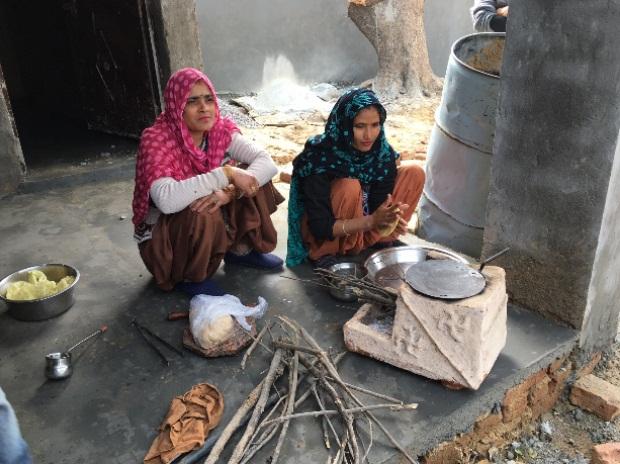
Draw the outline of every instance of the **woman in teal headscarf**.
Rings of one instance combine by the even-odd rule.
[[[398,155],[386,140],[384,129],[386,111],[372,91],[367,89],[354,89],[341,96],[332,110],[323,134],[309,138],[301,154],[294,159],[289,202],[289,227],[287,265],[294,266],[309,258],[317,267],[326,267],[335,262],[338,255],[355,254],[378,243],[388,246],[400,235],[404,233],[423,189],[425,172],[416,164],[398,165]]]

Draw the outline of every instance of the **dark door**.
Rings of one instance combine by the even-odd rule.
[[[70,19],[68,24],[72,38],[79,92],[86,121],[90,129],[122,135],[139,136],[142,130],[151,124],[160,110],[154,51],[150,26],[144,0],[80,0],[64,2]]]

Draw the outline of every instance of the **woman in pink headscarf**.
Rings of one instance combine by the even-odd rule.
[[[221,117],[215,91],[208,77],[197,69],[185,68],[173,74],[167,84],[164,95],[165,108],[153,125],[142,133],[138,152],[133,203],[133,222],[141,256],[147,268],[153,275],[158,286],[164,290],[179,289],[191,294],[205,294],[220,295],[224,293],[210,278],[216,271],[221,261],[265,269],[276,269],[282,267],[282,259],[270,253],[275,248],[277,235],[270,216],[284,199],[272,185],[271,180],[278,170],[268,154],[245,139],[233,121]],[[236,167],[247,164],[247,170]]]

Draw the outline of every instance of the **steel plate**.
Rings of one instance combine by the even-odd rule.
[[[408,284],[415,290],[421,293],[432,297],[444,299],[461,299],[470,297],[482,292],[486,285],[486,281],[483,275],[479,272],[466,264],[449,260],[429,260],[412,265],[407,271],[405,278]]]
[[[405,279],[406,272],[413,264],[426,261],[427,259],[434,260],[447,260],[459,262],[466,264],[467,260],[454,253],[437,247],[427,246],[407,246],[403,247],[394,247],[381,250],[369,256],[365,261],[364,266],[367,271],[367,277],[378,284],[388,287],[398,288]]]

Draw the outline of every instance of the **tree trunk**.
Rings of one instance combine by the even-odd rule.
[[[373,85],[374,89],[383,96],[392,97],[402,93],[414,96],[434,94],[441,89],[441,82],[433,73],[430,66],[424,26],[424,0],[349,0],[348,15],[360,30],[369,40],[377,52],[379,65],[379,70]]]

